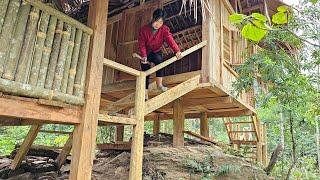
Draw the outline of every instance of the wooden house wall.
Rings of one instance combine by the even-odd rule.
[[[138,59],[132,58],[132,53],[137,52],[138,54],[138,34],[141,27],[150,22],[153,12],[156,8],[163,7],[167,15],[166,25],[170,28],[173,35],[181,50],[183,51],[201,42],[202,40],[202,19],[200,13],[201,9],[199,8],[198,21],[196,21],[190,16],[179,15],[181,5],[181,1],[173,1],[164,5],[159,1],[155,1],[151,2],[148,2],[144,5],[129,9],[128,9],[117,15],[110,18],[108,23],[106,44],[105,57],[109,59],[114,60],[120,63],[138,70],[140,70],[140,64]],[[165,68],[165,76],[200,70],[201,68],[201,50],[199,50],[177,62],[176,62]],[[124,73],[105,68],[104,73],[104,84],[113,83],[111,82],[126,80],[131,80],[135,78]],[[163,47],[163,53],[165,60],[175,55],[166,43]],[[191,13],[188,10],[187,13]]]

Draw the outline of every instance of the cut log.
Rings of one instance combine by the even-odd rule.
[[[72,27],[70,40],[68,44],[68,50],[66,60],[64,71],[62,82],[61,89],[62,94],[67,92],[67,86],[69,75],[70,68],[71,66],[72,54],[74,50],[74,44],[76,29],[75,27]]]
[[[37,33],[37,40],[36,42],[32,65],[31,72],[29,80],[29,84],[34,85],[36,85],[38,80],[39,72],[42,56],[44,49],[44,45],[47,34],[46,35],[47,31],[50,17],[49,13],[43,12],[41,16],[40,21],[39,29]]]
[[[4,67],[6,60],[10,47],[10,41],[13,35],[15,24],[17,18],[18,12],[20,5],[20,0],[11,0],[9,3],[6,14],[3,24],[0,37],[0,77],[1,77],[4,71]],[[4,7],[6,3],[7,2],[3,2]]]
[[[4,72],[3,77],[10,80],[14,80],[15,73],[19,58],[25,34],[28,17],[29,14],[31,9],[31,5],[23,1],[20,9],[18,15],[17,22],[10,50],[8,60],[6,63]]]
[[[77,72],[75,77],[74,86],[74,95],[81,97],[83,97],[83,93],[84,87],[85,77],[87,66],[88,52],[89,48],[90,36],[86,33],[84,33],[82,39],[80,48],[81,50],[79,56],[79,61],[77,67]]]
[[[45,84],[45,88],[48,89],[52,89],[53,82],[54,76],[55,71],[59,54],[63,30],[63,21],[59,20],[58,21],[58,22],[54,38],[53,46],[52,47],[52,51],[50,56],[49,65],[47,72],[47,74]]]
[[[269,175],[277,161],[278,158],[280,154],[283,150],[283,146],[280,142],[274,151],[273,151],[270,161],[268,165],[265,169],[266,173]]]
[[[73,90],[74,86],[75,77],[77,70],[77,66],[79,58],[80,46],[83,32],[81,30],[77,29],[76,33],[75,44],[74,50],[72,54],[71,66],[70,67],[69,75],[67,89],[67,93],[71,95],[73,94]]]
[[[36,34],[39,17],[39,9],[32,7],[29,17],[27,28],[21,52],[18,65],[15,79],[17,82],[26,83],[27,81],[30,70],[33,51],[36,38]]]
[[[47,34],[44,46],[42,57],[42,61],[41,61],[39,74],[37,82],[37,86],[40,87],[44,87],[46,77],[47,73],[50,56],[52,49],[53,40],[54,40],[55,31],[57,23],[57,18],[53,16],[51,16],[47,32]]]
[[[1,0],[0,3],[0,34],[2,29],[2,28],[4,21],[4,20],[8,6],[9,2],[9,0]]]
[[[52,91],[53,90],[44,89],[39,87],[21,83],[4,79],[0,78],[0,91],[3,92],[10,93],[8,94],[23,96],[35,98],[40,98],[50,100],[54,100],[63,102],[74,105],[83,105],[84,103],[84,99],[82,98],[66,94]]]
[[[53,90],[61,92],[61,85],[64,72],[64,69],[67,56],[68,48],[68,43],[70,39],[71,27],[70,25],[66,24],[65,25],[62,37],[60,49],[59,56],[55,72],[54,80],[53,85]]]

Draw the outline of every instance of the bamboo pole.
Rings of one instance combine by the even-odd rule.
[[[48,89],[52,89],[53,82],[54,76],[55,71],[59,54],[60,46],[62,37],[63,29],[63,21],[59,20],[58,21],[58,22],[54,38],[54,40],[51,55],[50,54],[49,66],[47,70],[47,74],[45,84],[45,88]]]
[[[40,87],[44,87],[45,81],[46,76],[49,62],[50,55],[52,50],[52,46],[54,38],[56,26],[57,24],[57,18],[51,15],[47,32],[47,36],[45,41],[44,46],[42,57],[42,60],[40,65],[40,69],[37,82],[37,86]]]
[[[67,88],[67,93],[71,95],[73,94],[73,89],[75,78],[76,73],[77,69],[77,66],[79,58],[80,46],[83,33],[81,30],[77,29],[76,33],[75,44],[74,50],[72,56],[71,64],[70,68],[68,81]]]
[[[20,9],[18,14],[16,27],[14,33],[12,42],[9,54],[8,60],[6,63],[4,71],[3,78],[10,79],[8,80],[13,80],[20,55],[21,50],[26,29],[29,14],[31,9],[31,5],[23,1]]]
[[[62,93],[66,93],[67,91],[67,86],[69,75],[69,71],[71,66],[72,54],[74,50],[74,45],[76,29],[75,27],[72,27],[71,31],[71,35],[70,40],[68,44],[68,49],[66,61],[64,69],[63,80],[62,79],[61,91]]]
[[[9,2],[9,0],[1,0],[0,3],[0,34],[2,29],[2,28],[4,21],[4,20],[8,6]]]
[[[29,80],[29,84],[34,85],[38,84],[37,83],[41,61],[42,55],[43,54],[45,41],[47,34],[46,35],[47,31],[50,17],[49,13],[43,12],[41,16],[40,22],[39,29],[37,33],[37,39],[35,47],[35,51],[34,53],[33,60],[30,77]]]
[[[27,28],[20,56],[16,74],[15,80],[22,83],[26,83],[28,78],[28,75],[30,71],[31,61],[35,42],[36,38],[36,34],[39,17],[39,9],[32,7],[29,17]]]
[[[0,91],[14,95],[24,96],[28,97],[45,99],[49,100],[53,100],[62,102],[74,105],[83,105],[84,103],[84,99],[79,97],[74,96],[50,90],[39,87],[21,83],[0,78]]]
[[[7,55],[8,52],[10,48],[10,44],[14,29],[15,22],[17,17],[20,4],[20,0],[11,0],[8,6],[5,18],[4,19],[4,20],[0,37],[0,77],[1,77],[4,71],[4,66],[6,61]]]
[[[88,55],[90,40],[90,36],[86,33],[84,33],[83,36],[81,43],[80,49],[81,49],[79,56],[79,61],[77,67],[77,72],[75,77],[74,90],[74,95],[81,97],[83,97],[84,89],[85,78],[86,74],[87,64]]]
[[[67,24],[65,24],[61,42],[60,50],[57,65],[55,71],[55,73],[53,85],[53,90],[61,92],[61,89],[62,80],[64,72],[64,68],[67,56],[68,50],[68,48],[71,30],[71,26]]]

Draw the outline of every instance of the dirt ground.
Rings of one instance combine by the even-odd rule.
[[[143,164],[143,180],[196,180],[201,179],[242,180],[257,179],[261,180],[270,179],[263,170],[246,161],[242,158],[224,153],[225,149],[215,145],[198,142],[194,140],[187,140],[185,147],[172,147],[169,135],[163,135],[162,139],[158,137],[156,138],[161,141],[156,142],[151,136],[145,137],[145,142]],[[65,164],[58,172],[54,167],[54,156],[48,157],[36,157],[28,155],[20,168],[16,172],[11,172],[7,169],[13,157],[9,157],[0,159],[0,178],[14,180],[31,180],[36,179],[47,180],[56,179],[60,180],[64,179],[68,179],[70,164],[70,156]],[[126,151],[104,151],[98,153],[93,168],[92,179],[101,180],[111,179],[112,180],[128,180],[130,159],[130,152]],[[37,160],[32,161],[32,158]]]

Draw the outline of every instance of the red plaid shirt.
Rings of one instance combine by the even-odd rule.
[[[151,52],[159,52],[165,40],[175,53],[179,52],[180,50],[172,35],[168,26],[164,25],[159,29],[157,31],[154,35],[152,32],[152,28],[150,24],[147,24],[140,29],[139,35],[138,42],[141,57],[147,57],[147,54]]]

